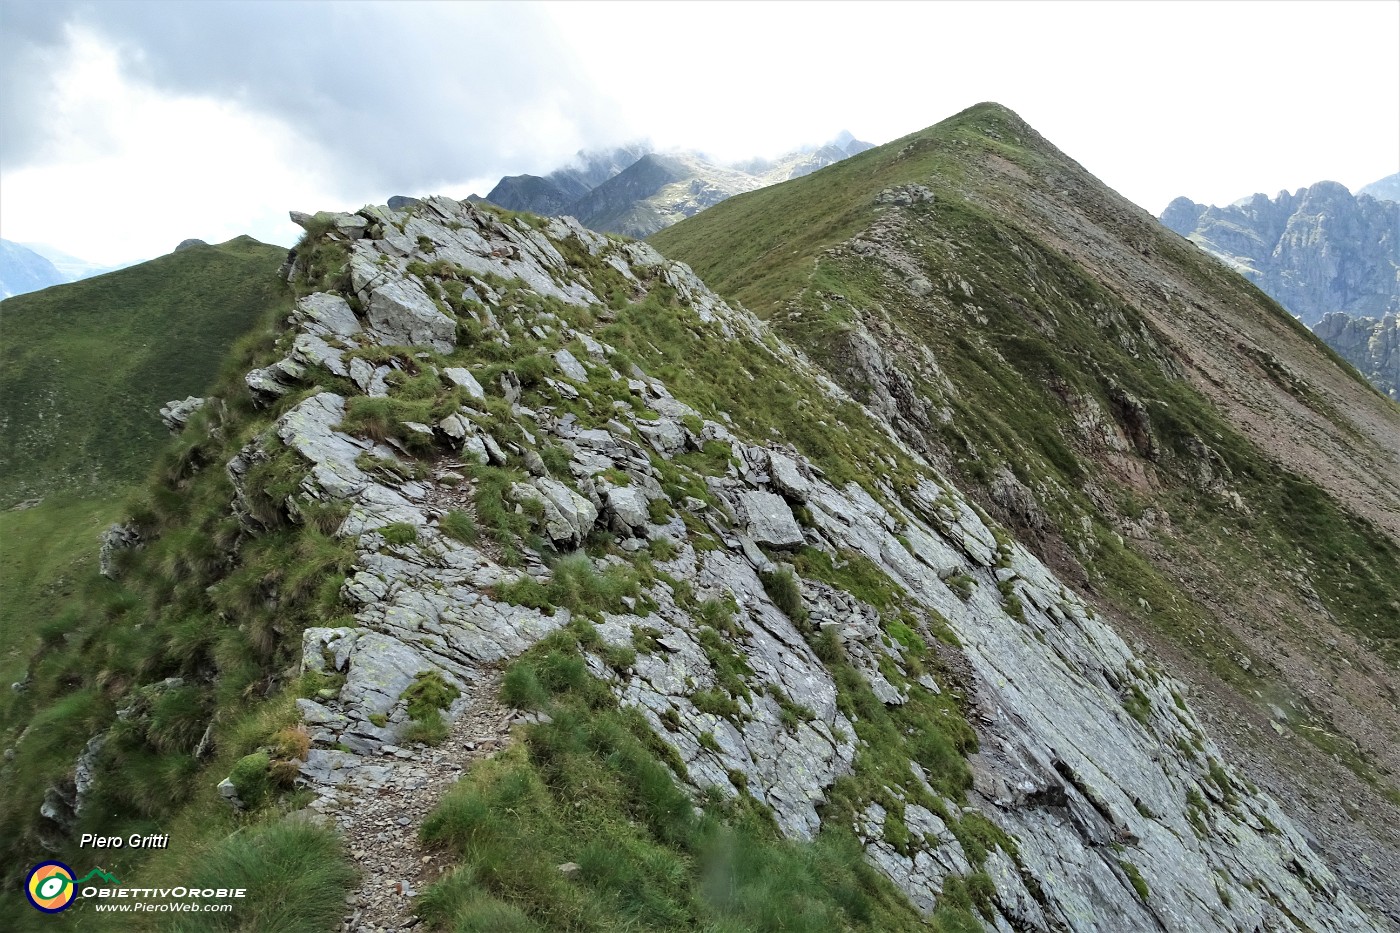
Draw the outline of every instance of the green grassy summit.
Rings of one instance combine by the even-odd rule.
[[[932,126],[799,179],[732,198],[649,238],[662,253],[685,262],[723,296],[746,304],[827,369],[853,395],[884,414],[907,443],[947,469],[959,485],[1102,607],[1179,656],[1182,675],[1245,703],[1272,703],[1277,726],[1317,746],[1308,766],[1278,745],[1286,769],[1332,767],[1334,754],[1383,797],[1400,801],[1395,740],[1400,731],[1386,672],[1400,662],[1400,485],[1400,414],[1271,299],[1102,184],[1003,106],[984,102]],[[1341,688],[1306,687],[1313,664],[1339,650],[1358,675],[1340,678]]]
[[[242,235],[223,244],[189,249],[104,275],[12,298],[0,303],[0,507],[62,491],[101,496],[113,485],[123,487],[141,479],[168,435],[157,414],[164,402],[206,392],[233,342],[251,328],[271,305],[285,299],[285,286],[274,275],[287,251]]]

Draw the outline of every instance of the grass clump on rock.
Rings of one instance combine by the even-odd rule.
[[[728,931],[951,931],[977,928],[976,916],[960,906],[941,906],[930,918],[922,918],[868,862],[851,831],[832,823],[809,844],[782,839],[762,809],[743,793],[731,799],[715,791],[704,798],[702,812],[675,779],[685,768],[636,710],[621,709],[604,683],[591,677],[579,654],[579,633],[571,627],[551,635],[511,666],[505,677],[502,699],[513,705],[548,712],[549,721],[528,725],[508,750],[472,769],[423,824],[423,839],[458,855],[458,867],[421,895],[418,908],[426,921],[453,930]],[[573,862],[578,872],[563,873],[559,866]]]

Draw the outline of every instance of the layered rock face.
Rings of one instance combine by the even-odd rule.
[[[1247,277],[1310,326],[1317,323],[1325,313],[1336,311],[1375,317],[1400,310],[1400,203],[1367,196],[1354,197],[1343,185],[1326,180],[1292,194],[1281,192],[1272,200],[1259,193],[1223,208],[1196,204],[1185,198],[1175,199],[1161,215],[1161,222]]]
[[[1352,316],[1339,312],[1326,314],[1314,327],[1314,333],[1365,376],[1376,388],[1392,399],[1400,401],[1400,316],[1388,314],[1380,319]]]
[[[874,737],[849,700],[854,689],[889,711],[923,711],[964,720],[976,736],[969,787],[942,780],[921,744],[882,749],[877,780],[863,785],[853,826],[870,862],[926,913],[938,906],[949,879],[984,872],[992,881],[986,924],[995,930],[1377,930],[1274,800],[1239,776],[1194,714],[1181,686],[1145,662],[1096,614],[913,450],[746,311],[722,301],[688,270],[643,244],[616,242],[564,219],[528,224],[437,196],[401,212],[380,207],[306,223],[344,262],[296,304],[282,362],[248,373],[248,387],[265,402],[306,393],[228,466],[240,519],[250,534],[261,533],[248,482],[256,465],[278,457],[302,479],[279,506],[296,519],[332,505],[358,557],[341,591],[354,620],[305,632],[302,668],[345,677],[338,691],[298,705],[314,739],[302,776],[319,796],[312,808],[334,814],[344,786],[373,774],[375,755],[403,740],[411,684],[430,672],[458,691],[447,717],[469,714],[471,686],[554,630],[579,622],[566,608],[538,609],[509,598],[527,579],[545,586],[572,561],[603,575],[646,557],[654,568],[640,596],[595,620],[587,666],[676,753],[694,795],[747,793],[769,810],[784,836],[809,840],[831,816],[823,809],[841,778],[871,770]],[[637,305],[664,318],[646,342],[674,332],[715,354],[746,352],[749,392],[772,392],[758,374],[779,371],[810,413],[791,429],[851,453],[860,481],[840,480],[780,437],[749,434],[738,411],[699,396],[688,373],[701,359],[671,361],[664,381],[610,344],[621,331],[589,327]],[[497,540],[468,543],[449,526],[488,477],[505,478],[503,502],[534,525],[512,560]],[[365,429],[367,411],[397,412],[434,390],[450,409]],[[820,566],[863,570],[866,586],[856,589]],[[706,622],[697,606],[725,606],[726,623]],[[967,829],[982,821],[997,829],[974,844]],[[859,673],[854,685],[833,673],[842,664]]]

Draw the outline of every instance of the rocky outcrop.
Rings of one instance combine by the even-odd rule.
[[[1324,314],[1335,311],[1375,318],[1400,309],[1400,203],[1363,194],[1355,197],[1340,183],[1324,181],[1291,194],[1283,190],[1273,200],[1259,193],[1223,208],[1200,205],[1183,198],[1175,199],[1160,216],[1162,223],[1243,274],[1306,323],[1314,326]]]
[[[207,404],[208,399],[200,397],[189,396],[184,399],[171,401],[161,408],[159,413],[163,422],[172,434],[177,434],[184,430],[190,418]]]
[[[119,575],[118,556],[121,552],[141,547],[143,540],[140,531],[133,525],[116,523],[110,526],[100,535],[99,564],[99,571],[101,575],[110,579],[114,579]]]
[[[1324,316],[1313,328],[1315,334],[1366,377],[1377,389],[1392,399],[1400,401],[1400,315],[1388,314],[1380,319],[1353,316],[1340,312],[1333,312]]]
[[[1116,633],[916,454],[892,446],[911,467],[898,484],[883,476],[837,486],[802,455],[772,438],[743,437],[725,411],[702,414],[616,352],[566,322],[567,309],[597,305],[603,263],[643,293],[663,285],[678,303],[664,312],[720,347],[755,338],[823,409],[853,402],[749,314],[718,299],[688,270],[639,243],[620,244],[559,220],[537,229],[441,197],[402,213],[367,208],[364,227],[338,220],[320,235],[340,238],[349,252],[350,294],[314,293],[297,302],[291,355],[248,382],[287,393],[349,370],[344,360],[384,359],[388,375],[433,372],[460,391],[438,424],[402,423],[436,451],[481,450],[483,460],[513,471],[508,498],[550,548],[600,575],[624,571],[644,552],[652,568],[642,593],[596,615],[585,663],[623,705],[635,708],[684,766],[675,773],[697,796],[746,794],[768,808],[783,835],[808,840],[820,830],[837,780],[859,770],[874,740],[851,715],[851,689],[889,710],[960,694],[977,738],[971,789],[957,793],[926,772],[912,743],[908,766],[886,767],[851,817],[871,863],[926,913],[938,907],[949,879],[983,871],[990,880],[988,923],[997,930],[1302,929],[1349,932],[1373,927],[1274,801],[1238,777],[1192,711],[1180,686],[1138,658]],[[251,533],[258,525],[248,508],[250,464],[286,456],[303,479],[279,507],[293,520],[325,505],[345,516],[333,533],[354,543],[355,563],[341,590],[352,619],[303,633],[301,667],[338,685],[297,704],[313,745],[300,770],[322,813],[338,813],[347,786],[379,787],[410,726],[410,687],[430,675],[456,693],[441,715],[459,721],[492,668],[574,621],[570,609],[510,598],[516,588],[554,579],[543,550],[522,539],[515,567],[494,544],[466,543],[443,529],[447,513],[470,509],[475,473],[433,456],[415,465],[408,446],[349,433],[347,396],[323,389],[290,408],[229,467]],[[470,351],[431,327],[401,329],[374,319],[374,297],[422,293],[446,322],[502,344],[533,338],[543,363],[486,398]],[[868,569],[863,597],[785,563],[793,554]],[[450,368],[393,343],[404,336],[431,347],[440,334]],[[940,638],[966,679],[920,661]],[[973,817],[998,827],[1008,841],[968,842]],[[577,549],[601,523],[615,544],[589,555]],[[875,576],[899,596],[891,611],[870,603]],[[448,287],[475,296],[447,311],[432,300]],[[394,399],[400,379],[350,381]],[[408,271],[413,263],[441,262],[441,276]],[[570,266],[565,253],[590,255],[598,267]],[[848,664],[858,683],[836,676]]]

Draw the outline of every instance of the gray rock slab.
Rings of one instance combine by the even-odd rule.
[[[802,530],[793,515],[790,506],[779,496],[762,490],[741,492],[738,497],[741,520],[745,523],[749,535],[756,543],[783,548],[800,546],[804,541]]]

